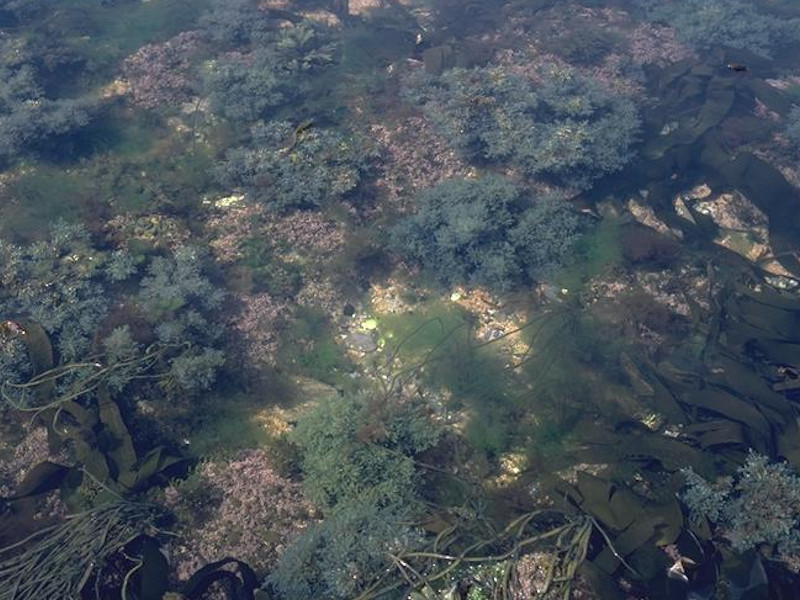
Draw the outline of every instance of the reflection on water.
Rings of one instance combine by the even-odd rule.
[[[52,598],[444,599],[613,598],[790,598],[800,586],[800,437],[797,402],[800,385],[800,142],[800,11],[794,2],[671,0],[667,2],[400,0],[83,0],[71,2],[0,1],[0,600]]]

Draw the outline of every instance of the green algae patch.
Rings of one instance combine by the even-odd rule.
[[[71,49],[88,59],[93,68],[110,67],[145,44],[162,41],[192,26],[204,10],[210,6],[210,0],[152,0],[148,2],[128,2],[104,6],[93,0],[72,0],[68,6],[54,12],[49,19],[48,29],[66,38]]]
[[[411,313],[400,315],[385,315],[380,318],[380,331],[386,341],[384,370],[394,386],[400,386],[416,377],[428,388],[445,392],[448,410],[459,414],[464,424],[464,433],[473,445],[481,452],[494,456],[507,449],[512,439],[511,432],[517,422],[521,405],[503,358],[495,345],[482,343],[476,338],[472,315],[460,309],[440,302],[432,302]]]
[[[578,291],[589,281],[604,274],[612,267],[622,262],[623,257],[621,239],[622,223],[620,219],[615,217],[606,217],[597,223],[594,228],[582,235],[577,241],[567,264],[555,274],[554,281],[559,289],[565,289],[569,293]]]
[[[149,152],[155,143],[166,135],[165,128],[137,111],[111,108],[106,116],[88,128],[86,134],[88,150],[113,152],[115,156],[122,158],[135,158]]]
[[[78,171],[65,171],[60,168],[43,165],[35,168],[26,169],[6,186],[2,193],[3,200],[0,204],[1,230],[3,235],[18,241],[30,241],[40,239],[49,229],[42,227],[42,223],[53,223],[62,220],[72,223],[78,222],[89,212],[92,201],[92,186]]]
[[[368,331],[376,330],[378,327],[378,323],[377,319],[373,318],[369,318],[362,322],[361,327],[363,330]]]
[[[265,407],[265,403],[262,399],[243,394],[232,397],[210,398],[204,401],[204,410],[198,411],[191,435],[187,439],[189,452],[196,456],[210,456],[222,453],[231,453],[241,449],[265,447],[274,441],[274,436],[257,421],[256,414]]]
[[[286,330],[278,361],[279,365],[288,372],[300,374],[339,388],[347,388],[353,385],[353,380],[348,375],[354,371],[355,366],[348,357],[344,347],[335,339],[336,333],[332,324],[323,312],[305,307],[298,307],[295,316]]]
[[[347,83],[353,84],[352,76],[383,70],[394,62],[412,55],[415,48],[414,29],[410,25],[407,30],[387,27],[375,27],[356,26],[345,29],[342,37],[341,62],[340,71],[352,78]]]
[[[412,313],[379,315],[380,326],[379,330],[387,345],[387,353],[394,355],[394,359],[401,361],[420,360],[433,349],[442,344],[456,330],[468,327],[468,313],[455,307],[438,302],[420,303]]]

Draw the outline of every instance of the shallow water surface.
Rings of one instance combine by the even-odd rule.
[[[793,598],[800,561],[800,261],[800,11],[794,2],[741,0],[598,1],[338,0],[0,0],[0,600],[79,598],[519,600],[534,598]]]

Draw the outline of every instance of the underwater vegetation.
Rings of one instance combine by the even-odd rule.
[[[42,597],[77,597],[92,588],[96,597],[125,597],[134,590],[139,597],[161,598],[167,588],[168,562],[159,549],[166,512],[138,494],[185,472],[189,461],[160,445],[144,450],[133,440],[120,407],[111,396],[109,390],[114,370],[128,370],[137,377],[150,369],[166,349],[150,349],[138,357],[113,356],[105,366],[90,356],[86,362],[54,365],[51,345],[41,329],[31,325],[22,335],[39,372],[24,385],[32,389],[39,403],[35,406],[16,405],[7,393],[10,387],[6,379],[2,385],[3,410],[10,406],[51,426],[46,436],[51,448],[61,449],[60,458],[25,465],[24,475],[11,496],[2,497],[0,565],[0,597],[6,600],[34,599]],[[72,372],[79,372],[94,369],[88,377],[69,378],[74,386],[70,389],[54,383]],[[31,521],[38,522],[32,534],[25,537]],[[68,519],[59,519],[68,508],[71,513]],[[119,339],[108,345],[112,354]],[[69,459],[63,450],[69,447]]]
[[[581,65],[594,65],[599,63],[622,42],[622,36],[590,24],[589,19],[576,19],[567,30],[552,32],[552,36],[547,42],[547,47],[556,54],[563,57],[572,64]]]
[[[108,300],[103,290],[104,273],[102,268],[103,258],[93,246],[88,232],[80,226],[69,225],[63,222],[53,226],[48,239],[25,246],[19,246],[0,240],[0,310],[5,318],[30,320],[40,325],[54,341],[54,347],[62,362],[73,362],[82,358],[90,349],[91,339],[108,312]],[[3,373],[7,378],[11,373]]]
[[[342,198],[355,190],[370,167],[370,160],[374,155],[357,137],[331,129],[317,127],[310,123],[296,127],[285,121],[272,121],[254,125],[251,129],[251,142],[247,147],[235,148],[227,152],[225,160],[217,167],[217,179],[223,186],[241,188],[253,199],[264,202],[276,210],[283,211],[290,209],[313,209]]]
[[[58,364],[76,363],[91,354],[95,346],[104,347],[111,363],[130,359],[142,349],[140,344],[156,341],[182,349],[168,357],[169,370],[163,381],[166,386],[184,390],[208,388],[214,380],[216,372],[225,362],[225,355],[220,349],[222,330],[209,315],[221,305],[224,294],[202,274],[202,254],[195,248],[183,247],[166,256],[134,256],[124,249],[106,253],[96,247],[89,233],[80,225],[62,223],[54,225],[47,239],[24,246],[0,242],[0,265],[2,269],[0,308],[5,318],[36,324],[49,336]],[[98,333],[106,322],[111,302],[109,283],[136,279],[141,268],[143,274],[138,280],[138,292],[132,310],[120,321],[119,313],[113,318],[119,324],[98,340]],[[2,358],[2,381],[20,382],[22,373],[30,372],[22,347],[12,336],[2,341],[11,352]],[[134,337],[127,321],[135,321],[139,312],[152,326],[151,332],[137,331]],[[112,387],[121,389],[125,382],[125,372],[116,372]]]
[[[547,195],[529,198],[508,179],[488,175],[476,180],[458,179],[445,181],[421,193],[418,198],[419,211],[396,225],[392,235],[392,247],[411,259],[420,262],[433,277],[446,285],[461,283],[484,285],[499,291],[509,290],[542,277],[560,265],[579,235],[579,217],[569,203],[559,196]]]
[[[164,491],[165,504],[177,518],[181,539],[175,539],[168,549],[175,569],[183,579],[204,563],[220,555],[234,555],[248,563],[258,575],[263,577],[273,568],[282,548],[295,536],[314,521],[314,509],[302,490],[301,484],[278,472],[272,454],[264,449],[238,451],[232,458],[205,459],[186,479],[173,481]]]
[[[101,102],[88,98],[53,98],[48,96],[39,74],[42,67],[38,62],[35,50],[19,38],[4,38],[0,39],[0,165],[38,148],[48,140],[69,134],[87,126],[98,113]]]
[[[7,549],[0,550],[0,582],[4,582],[4,591],[0,591],[0,597],[4,600],[34,600],[38,598],[79,598],[93,570],[92,565],[101,565],[123,553],[126,548],[130,549],[132,540],[139,538],[155,527],[156,515],[153,506],[126,502],[114,502],[76,514],[68,521],[39,530],[34,538],[38,543],[21,554],[14,555]],[[127,592],[128,584],[127,578],[123,588]]]
[[[252,46],[243,48],[237,45],[237,50],[205,64],[201,73],[205,90],[213,109],[232,121],[251,122],[268,116],[280,107],[299,100],[311,91],[313,83],[312,77],[337,61],[337,47],[332,32],[325,26],[315,21],[304,21],[288,27],[248,33],[244,24],[239,28],[221,27],[219,23],[209,22],[211,36],[223,36],[236,43],[250,42]],[[253,23],[266,22],[261,14]]]
[[[155,335],[159,342],[167,344],[185,344],[185,350],[170,359],[170,367],[164,381],[166,387],[185,391],[208,389],[214,381],[217,372],[225,363],[225,353],[217,347],[221,342],[223,329],[211,316],[221,305],[225,294],[208,279],[203,272],[203,264],[207,257],[199,248],[185,246],[179,248],[170,256],[156,256],[152,258],[145,275],[140,281],[137,305],[145,319],[151,322]]]
[[[435,445],[441,432],[429,419],[423,406],[396,398],[365,394],[323,400],[300,419],[290,438],[299,449],[305,487],[311,500],[321,509],[325,518],[322,523],[312,525],[287,549],[269,580],[288,600],[298,600],[315,596],[340,599],[351,598],[370,587],[375,576],[391,562],[388,555],[402,553],[420,545],[422,535],[411,524],[418,519],[423,507],[419,493],[420,475],[413,457]]]
[[[341,506],[350,502],[365,502],[383,507],[393,505],[411,506],[415,503],[417,478],[412,457],[434,445],[440,433],[427,417],[424,407],[403,401],[397,403],[379,397],[359,396],[323,400],[300,419],[289,439],[298,446],[302,457],[300,463],[305,475],[305,485],[311,499],[325,511],[335,512]]]
[[[275,30],[274,24],[264,17],[263,13],[255,0],[214,0],[209,10],[202,15],[198,23],[214,41],[233,47],[248,44],[262,43],[272,41]]]
[[[633,263],[646,263],[657,268],[665,268],[673,265],[681,253],[681,245],[674,239],[647,227],[637,226],[629,226],[623,230],[621,237],[622,253],[623,257]]]
[[[685,473],[687,486],[682,498],[695,520],[707,519],[715,533],[730,544],[738,553],[763,546],[778,559],[795,560],[800,552],[800,476],[785,462],[771,463],[768,457],[751,451],[743,465],[738,468],[734,476],[710,483],[689,468]]]
[[[525,394],[518,394],[502,352],[495,351],[499,330],[476,336],[474,317],[468,313],[448,304],[437,302],[420,303],[413,314],[380,316],[380,328],[385,341],[386,362],[378,367],[386,393],[402,390],[408,386],[421,385],[434,396],[429,403],[439,419],[448,414],[458,414],[464,419],[462,434],[475,451],[492,460],[513,445],[511,433],[518,418],[522,418],[529,406]]]
[[[299,535],[285,551],[280,562],[267,581],[270,588],[278,591],[285,600],[301,600],[314,597],[321,597],[342,600],[357,597],[371,588],[381,572],[391,564],[391,556],[414,550],[421,546],[422,534],[407,524],[415,518],[414,511],[400,505],[381,507],[368,503],[362,504],[355,503],[344,506],[333,515]]]
[[[306,32],[294,31],[286,32],[289,38],[296,37],[300,45],[308,44],[310,31],[320,25],[321,19],[306,18],[301,10],[285,10],[279,2],[272,5],[254,0],[211,0],[209,9],[198,20],[198,25],[216,42],[222,45],[223,50],[246,45],[268,45],[275,41],[275,33],[289,25],[302,24]],[[328,8],[334,11],[337,0],[330,2],[326,0],[299,0],[294,8],[303,9]],[[334,32],[335,28],[327,28],[330,33]],[[294,41],[288,44],[294,46]]]
[[[791,18],[769,13],[768,3],[747,2],[742,0],[674,0],[666,2],[650,0],[645,5],[649,19],[665,22],[676,29],[679,39],[700,50],[723,46],[745,49],[757,54],[768,57],[781,48],[800,41],[800,18]]]
[[[794,583],[799,548],[797,395],[800,388],[800,304],[795,293],[772,288],[763,263],[748,262],[712,241],[717,223],[699,209],[730,189],[768,220],[770,248],[791,266],[796,250],[796,191],[764,157],[769,144],[800,146],[796,92],[781,91],[797,78],[788,61],[759,59],[740,50],[776,55],[794,50],[797,9],[788,2],[699,1],[558,3],[551,0],[368,0],[0,0],[0,136],[10,136],[0,203],[0,545],[24,543],[0,549],[0,600],[76,596],[157,600],[168,590],[191,600],[214,596],[258,600],[519,600],[539,597],[676,598],[722,596],[767,599],[755,589]],[[675,214],[676,197],[692,218]],[[731,572],[743,564],[746,585]]]
[[[586,189],[600,176],[620,170],[633,156],[633,146],[637,140],[640,124],[636,106],[630,99],[606,90],[598,83],[572,69],[550,65],[540,69],[536,83],[503,68],[489,67],[468,69],[453,68],[436,77],[419,71],[407,79],[404,94],[407,99],[420,107],[455,148],[468,158],[480,162],[505,163],[521,167],[529,176],[542,177],[569,188]]]

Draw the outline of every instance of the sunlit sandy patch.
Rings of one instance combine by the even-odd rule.
[[[529,462],[525,453],[512,451],[502,454],[499,459],[499,474],[491,480],[497,487],[504,487],[513,484],[518,478],[529,466]]]
[[[381,8],[383,4],[383,0],[349,0],[348,6],[349,14],[354,15],[368,15],[370,11]]]
[[[399,281],[394,278],[390,278],[384,283],[373,283],[370,290],[370,305],[376,314],[392,314],[408,312],[412,309],[412,305],[403,298],[410,292]]]
[[[528,320],[528,316],[517,312],[507,312],[505,304],[498,298],[483,288],[467,288],[459,286],[449,296],[450,301],[468,311],[477,318],[477,324],[475,330],[475,336],[479,342],[487,342],[497,340],[512,357],[521,357],[529,355],[530,346],[525,342],[521,332],[517,332]]]
[[[251,420],[261,428],[266,431],[269,436],[277,438],[282,436],[289,432],[301,414],[305,412],[322,400],[337,397],[338,393],[334,387],[308,377],[295,377],[294,382],[297,388],[295,395],[298,401],[281,406],[275,405],[267,406],[253,413]]]
[[[101,89],[101,98],[106,99],[125,95],[129,93],[131,88],[129,82],[123,79],[116,79]]]

